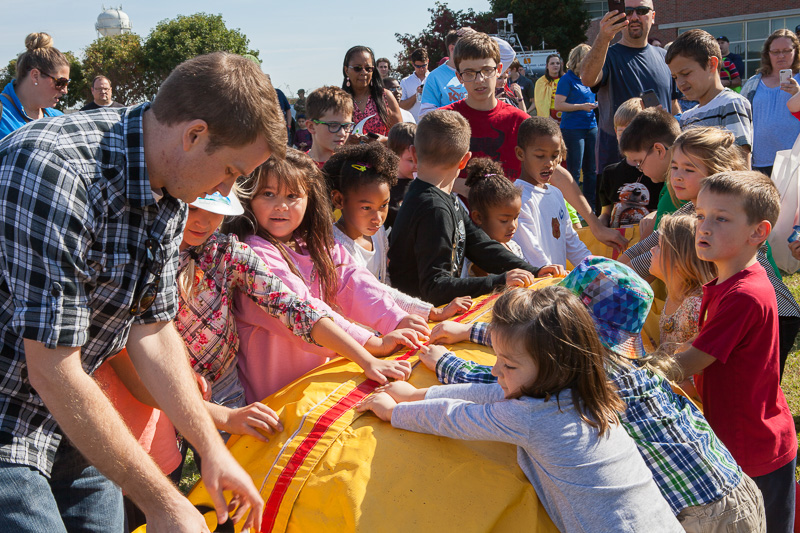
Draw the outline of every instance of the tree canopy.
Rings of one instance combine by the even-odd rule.
[[[83,67],[87,82],[87,91],[91,89],[91,84],[95,77],[99,75],[106,76],[110,80],[113,91],[114,100],[126,105],[133,104],[142,101],[146,98],[146,80],[147,76],[141,39],[138,35],[130,33],[121,35],[102,37],[97,39],[85,49]],[[87,98],[91,99],[91,94],[86,94]]]

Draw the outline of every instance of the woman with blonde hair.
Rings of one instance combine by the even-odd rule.
[[[595,206],[596,188],[596,166],[594,150],[597,137],[597,123],[595,114],[596,102],[596,95],[580,81],[580,69],[582,61],[592,47],[586,44],[581,44],[572,49],[567,60],[567,73],[559,79],[554,98],[554,109],[562,113],[560,126],[567,150],[566,167],[577,181],[583,171],[582,187],[584,195],[592,206]]]
[[[67,58],[52,45],[52,38],[46,33],[30,33],[25,40],[26,51],[17,58],[15,79],[8,83],[0,94],[0,139],[27,123],[40,118],[64,114],[53,108],[68,91],[70,65]]]

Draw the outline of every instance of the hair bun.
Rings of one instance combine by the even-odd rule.
[[[25,40],[25,46],[28,51],[33,51],[39,49],[52,48],[52,38],[49,34],[42,32],[39,33],[32,33],[27,36]]]
[[[499,177],[504,177],[503,168],[499,163],[487,157],[472,158],[465,169],[466,175],[465,186],[471,187],[484,180]]]

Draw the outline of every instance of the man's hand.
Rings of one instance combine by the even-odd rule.
[[[610,43],[616,35],[618,33],[628,26],[627,14],[614,11],[605,14],[601,20],[599,25],[599,29],[597,39],[602,39],[605,43]]]
[[[505,273],[505,285],[511,287],[526,287],[534,283],[535,276],[531,273],[525,270],[519,269],[513,269]]]
[[[452,321],[446,321],[436,325],[432,330],[430,338],[430,344],[454,344],[459,342],[468,341],[470,336],[471,325]]]
[[[260,530],[264,506],[264,502],[249,476],[223,446],[220,453],[214,453],[211,457],[203,456],[201,473],[203,481],[216,510],[217,518],[220,524],[226,522],[229,517],[229,513],[235,512],[230,518],[235,523],[247,516],[242,529],[252,528],[256,531]],[[231,491],[235,494],[227,504],[222,491]]]

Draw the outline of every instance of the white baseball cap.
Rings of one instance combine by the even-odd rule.
[[[199,198],[189,205],[217,214],[233,216],[243,214],[244,210],[235,193],[232,191],[227,197],[218,192]]]

